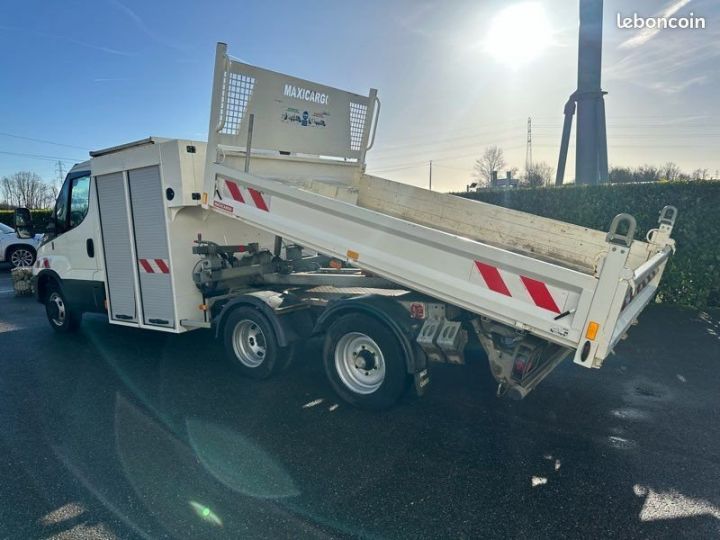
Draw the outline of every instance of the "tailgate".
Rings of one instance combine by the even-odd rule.
[[[608,348],[612,349],[623,336],[654,296],[669,257],[672,253],[672,248],[667,246],[635,271],[628,287],[620,314],[617,319]]]
[[[675,246],[674,242],[670,237],[677,213],[675,207],[667,206],[660,212],[659,227],[650,231],[647,238],[651,250],[648,259],[635,269],[630,268],[628,261],[636,226],[634,218],[626,214],[620,214],[613,221],[608,236],[609,250],[603,261],[593,299],[589,307],[574,360],[574,362],[587,367],[601,367],[602,362],[626,333],[629,327],[635,323],[640,314],[655,295],[670,255],[674,252]],[[626,225],[627,232],[623,234],[618,233],[618,229]]]

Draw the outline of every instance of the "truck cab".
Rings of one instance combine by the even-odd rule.
[[[75,165],[68,173],[57,200],[33,269],[37,300],[45,305],[51,326],[60,331],[73,330],[85,312],[107,313],[111,323],[176,333],[188,331],[182,320],[204,318],[198,307],[203,301],[203,295],[193,281],[193,268],[198,261],[192,252],[193,239],[200,233],[240,244],[254,242],[271,243],[273,237],[250,227],[239,228],[231,220],[202,208],[199,195],[202,185],[206,146],[204,142],[151,137],[91,152],[91,160]]]
[[[61,330],[70,328],[78,323],[80,314],[84,312],[103,312],[105,296],[101,262],[98,257],[99,229],[99,213],[94,184],[91,180],[90,160],[74,166],[67,175],[58,196],[41,245],[38,250],[33,272],[37,299],[47,307],[50,323]]]

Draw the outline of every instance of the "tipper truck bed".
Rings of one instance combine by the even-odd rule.
[[[97,266],[112,323],[177,332],[211,326],[224,341],[229,359],[246,375],[265,378],[287,365],[304,339],[324,334],[323,362],[332,386],[347,402],[370,408],[386,407],[396,401],[410,381],[420,395],[427,386],[429,361],[464,364],[466,344],[478,341],[486,351],[500,393],[521,399],[570,354],[583,367],[599,367],[653,297],[675,244],[670,237],[677,212],[671,205],[661,210],[659,224],[643,242],[634,239],[635,219],[619,213],[604,232],[402,184],[365,174],[365,155],[371,147],[380,107],[375,91],[360,95],[254,67],[229,58],[223,44],[217,45],[208,144],[152,139],[94,153],[91,161],[78,166],[94,180],[90,188],[98,206],[97,231],[104,256]],[[47,252],[39,254],[35,272],[40,300],[46,303],[52,326],[62,328],[57,297],[70,314],[71,293],[62,293],[62,275],[49,273]],[[112,304],[123,301],[133,312],[120,319]],[[144,219],[138,212],[150,212],[159,219]],[[203,175],[197,169],[204,158]]]

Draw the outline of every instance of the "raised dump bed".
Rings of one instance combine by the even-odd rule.
[[[427,190],[364,174],[365,153],[372,145],[372,130],[380,106],[374,90],[363,96],[257,68],[230,59],[221,44],[216,60],[203,206],[329,256],[337,257],[406,288],[458,307],[506,327],[525,332],[574,351],[575,363],[598,367],[653,296],[674,243],[670,236],[676,213],[672,207],[662,210],[659,226],[645,243],[634,239],[635,223],[631,216],[619,214],[604,232]]]

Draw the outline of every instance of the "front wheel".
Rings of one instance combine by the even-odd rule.
[[[62,333],[69,333],[78,329],[80,325],[81,315],[74,313],[68,306],[65,298],[59,289],[53,288],[48,292],[45,304],[48,320],[52,328],[56,331]]]
[[[397,338],[387,326],[372,317],[357,313],[352,313],[341,317],[330,326],[326,338],[323,357],[324,366],[331,386],[342,399],[352,405],[365,409],[382,410],[394,405],[406,389],[408,378],[406,368],[405,355]]]
[[[256,379],[265,379],[270,377],[283,369],[289,364],[293,353],[293,347],[280,347],[274,329],[264,315],[252,307],[240,307],[228,315],[224,328],[224,346],[226,355],[232,366],[245,376]]]

